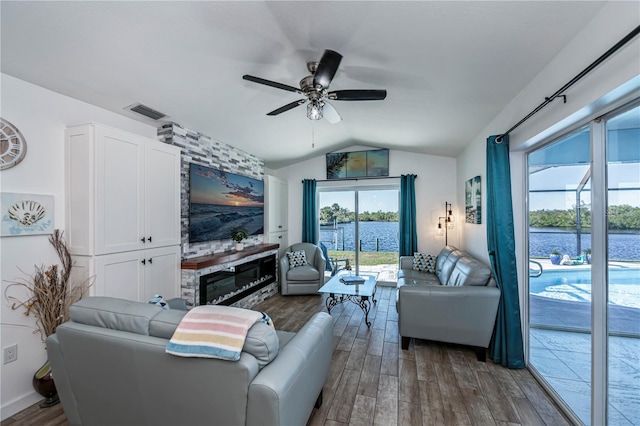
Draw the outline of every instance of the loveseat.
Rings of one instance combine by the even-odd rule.
[[[247,335],[239,361],[205,358],[184,358],[165,353],[165,347],[186,311],[172,309],[166,310],[156,305],[105,297],[90,297],[80,301],[70,307],[70,321],[59,326],[55,334],[47,338],[47,349],[54,379],[68,422],[73,425],[258,425],[302,425],[307,422],[315,404],[319,406],[322,399],[321,392],[329,370],[333,346],[333,321],[327,313],[317,313],[296,333],[277,331],[262,322],[254,324]]]
[[[435,259],[430,258],[425,262],[424,255],[401,256],[398,276],[397,303],[399,333],[403,349],[408,349],[410,338],[415,338],[473,346],[479,360],[486,361],[486,349],[489,345],[496,317],[500,294],[489,267],[467,253],[449,245],[442,249]]]

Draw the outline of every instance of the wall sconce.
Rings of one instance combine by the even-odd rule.
[[[438,218],[438,224],[436,230],[436,236],[440,236],[445,235],[445,245],[448,245],[448,230],[454,229],[454,224],[455,218],[451,209],[452,205],[451,203],[445,202],[445,216]],[[442,222],[444,219],[444,227]]]

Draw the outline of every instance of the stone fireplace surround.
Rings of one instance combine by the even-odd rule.
[[[247,262],[273,255],[278,256],[278,244],[259,244],[240,251],[228,251],[182,261],[181,297],[186,300],[187,308],[198,306],[200,299],[199,287],[200,277],[216,272],[225,270]],[[250,309],[259,303],[278,292],[278,280],[261,288],[258,282],[250,288],[245,288],[225,296],[225,300],[245,290],[247,295],[230,306]],[[276,277],[278,276],[277,269],[278,262],[276,259]],[[252,292],[253,287],[257,289]]]

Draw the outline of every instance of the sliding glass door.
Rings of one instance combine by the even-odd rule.
[[[528,301],[529,365],[537,375],[560,400],[574,419],[584,424],[640,425],[640,105],[615,112],[528,154],[529,256]]]
[[[606,224],[606,250],[602,254],[606,256],[607,341],[606,383],[607,407],[607,423],[611,425],[640,424],[640,216],[640,106],[610,117],[599,125],[603,126],[606,139],[606,179],[607,183]]]
[[[378,281],[395,281],[397,277],[398,253],[398,210],[399,188],[383,187],[344,190],[332,189],[319,189],[320,242],[327,247],[329,255],[333,261],[347,259],[354,273],[378,273]],[[339,269],[342,269],[346,262],[339,263]]]

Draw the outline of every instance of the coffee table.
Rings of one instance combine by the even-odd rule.
[[[360,307],[365,314],[365,322],[368,327],[371,327],[371,323],[368,319],[368,314],[371,307],[371,300],[374,304],[378,304],[375,298],[377,274],[359,274],[358,276],[365,279],[364,284],[351,284],[347,285],[340,281],[341,278],[350,275],[347,273],[343,273],[334,276],[317,291],[320,293],[327,293],[326,305],[329,315],[332,308],[338,304],[346,301],[350,301]]]

